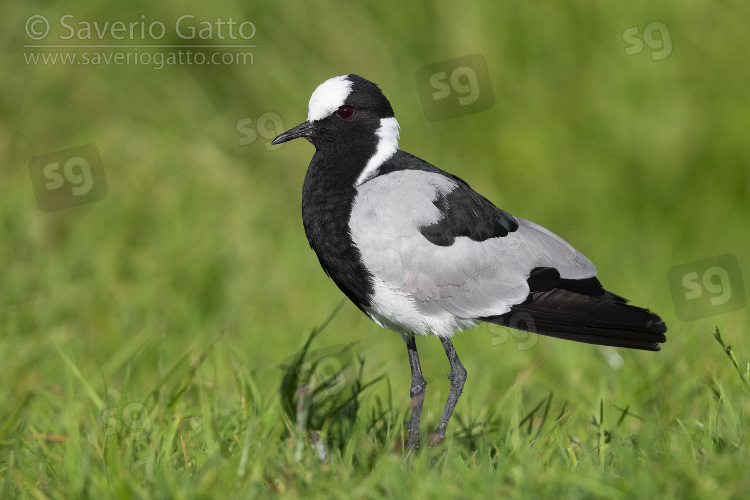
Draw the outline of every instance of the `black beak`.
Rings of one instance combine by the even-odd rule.
[[[308,121],[306,121],[295,127],[279,135],[273,140],[271,144],[275,145],[283,143],[300,137],[309,137],[314,131],[314,124]]]

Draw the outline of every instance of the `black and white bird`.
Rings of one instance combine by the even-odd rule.
[[[307,121],[274,138],[275,145],[303,136],[316,147],[303,184],[302,217],[307,237],[324,270],[353,303],[377,324],[400,333],[406,344],[411,370],[412,410],[409,425],[408,446],[413,449],[418,445],[420,419],[426,386],[421,370],[414,336],[435,334],[441,341],[450,363],[450,392],[432,443],[441,442],[467,377],[450,339],[453,334],[486,322],[585,343],[656,351],[665,340],[666,326],[659,317],[648,310],[627,304],[627,300],[604,289],[596,277],[596,269],[591,261],[558,236],[540,226],[500,210],[461,179],[399,149],[399,125],[390,104],[376,84],[352,73],[330,79],[318,86],[310,98]]]

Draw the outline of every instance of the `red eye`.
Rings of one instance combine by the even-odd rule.
[[[340,118],[344,119],[348,119],[349,118],[353,115],[354,111],[352,107],[348,106],[342,106],[337,110],[337,114]]]

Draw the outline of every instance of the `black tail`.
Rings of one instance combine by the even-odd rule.
[[[659,343],[666,342],[665,332],[667,328],[663,321],[655,314],[646,309],[629,305],[627,300],[603,289],[596,277],[582,280],[551,279],[547,267],[533,270],[529,281],[531,292],[525,301],[512,307],[508,313],[498,316],[480,318],[488,322],[548,336],[592,344],[656,351],[660,350]]]

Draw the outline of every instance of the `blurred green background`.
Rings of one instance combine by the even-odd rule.
[[[653,424],[670,425],[692,413],[689,397],[710,376],[726,381],[737,377],[709,333],[716,324],[741,358],[750,358],[747,308],[690,322],[677,319],[666,273],[674,266],[729,253],[740,262],[740,281],[750,275],[750,63],[750,3],[738,0],[709,4],[697,1],[627,2],[565,1],[547,5],[537,2],[310,2],[26,2],[4,2],[0,8],[2,43],[0,91],[0,364],[2,368],[1,414],[10,415],[31,391],[65,399],[66,369],[56,345],[96,387],[123,385],[125,361],[147,341],[153,344],[127,372],[130,400],[141,400],[158,378],[156,373],[192,345],[204,347],[225,331],[201,369],[230,399],[236,370],[252,370],[264,391],[275,392],[282,376],[276,365],[295,351],[313,326],[322,323],[343,296],[322,271],[303,234],[300,212],[301,184],[314,147],[300,140],[267,151],[268,139],[306,119],[308,97],[320,82],[339,74],[356,73],[378,83],[392,104],[401,127],[401,147],[459,176],[504,210],[550,228],[594,261],[605,287],[659,313],[669,326],[668,340],[660,354],[616,351],[625,361],[619,370],[610,366],[612,351],[543,338],[530,350],[518,350],[512,339],[497,346],[486,326],[454,338],[469,377],[457,414],[492,406],[522,371],[536,362],[519,396],[534,401],[554,388],[561,400],[579,398],[583,413],[594,412],[603,393],[622,406],[632,405]],[[255,23],[251,64],[150,66],[141,64],[32,64],[28,54],[81,53],[89,49],[24,48],[39,43],[130,44],[113,38],[61,41],[60,17],[68,14],[69,24],[123,21],[163,22],[168,32],[161,41],[135,39],[132,44],[187,44],[173,33],[175,19],[191,13],[197,22],[233,19]],[[39,210],[28,167],[32,157],[93,143],[100,152],[109,192],[103,200],[47,213]],[[495,99],[491,109],[433,123],[425,119],[415,73],[422,66],[477,53],[485,57]],[[317,342],[322,347],[356,341],[369,375],[390,374],[396,406],[408,408],[408,362],[401,337],[375,326],[348,302]],[[447,390],[447,361],[436,339],[421,339],[418,343],[428,385],[426,412],[439,413]],[[640,40],[645,27],[658,20],[667,28],[630,56],[625,31],[637,26]],[[44,41],[31,40],[24,28],[34,14],[49,19],[52,34]],[[40,432],[55,424],[32,402],[23,415]],[[229,42],[214,36],[195,52],[238,52],[220,46]],[[153,52],[157,49],[103,48],[99,52]],[[666,58],[658,42],[666,39],[673,45]]]

